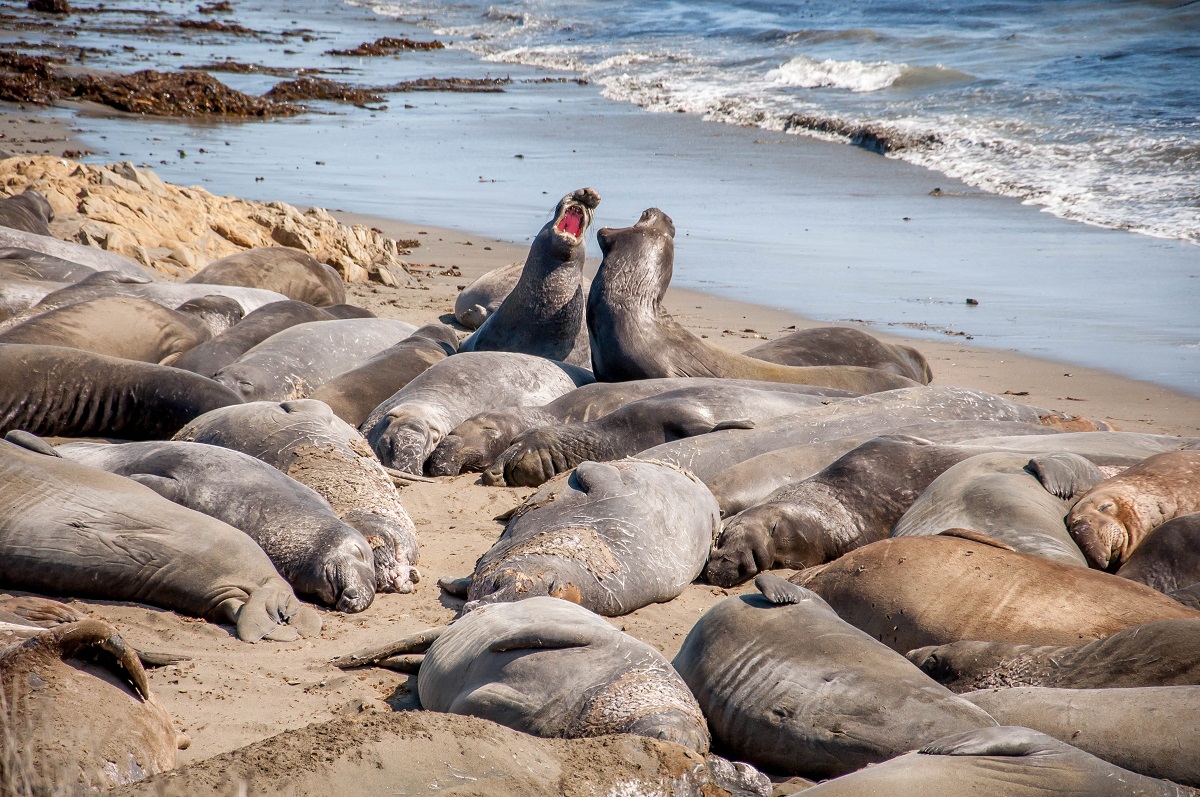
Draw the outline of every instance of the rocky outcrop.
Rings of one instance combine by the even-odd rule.
[[[56,214],[50,230],[58,238],[75,241],[122,254],[171,277],[188,277],[214,260],[256,246],[286,246],[299,249],[334,267],[346,282],[377,281],[390,286],[417,286],[416,279],[401,257],[415,241],[396,241],[367,226],[342,224],[320,207],[304,211],[282,202],[259,202],[214,195],[199,186],[183,187],[164,182],[152,170],[136,168],[130,161],[98,167],[48,155],[0,159],[0,197],[18,194],[30,187],[46,196]]]

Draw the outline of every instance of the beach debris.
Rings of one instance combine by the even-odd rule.
[[[358,88],[327,78],[302,77],[297,79],[278,83],[263,96],[275,101],[330,100],[359,104],[382,101],[383,97],[372,88]]]
[[[233,35],[261,36],[265,34],[261,31],[257,31],[235,23],[225,23],[215,20],[182,20],[177,23],[178,27],[187,30],[198,30],[212,32],[227,33]]]
[[[29,0],[27,7],[31,10],[43,13],[68,14],[73,11],[67,0]]]
[[[48,155],[0,160],[0,195],[13,195],[30,187],[46,196],[56,216],[50,226],[56,237],[93,245],[122,254],[170,276],[186,276],[214,260],[249,248],[282,245],[300,249],[335,268],[347,282],[375,282],[398,287],[417,287],[418,280],[402,257],[420,244],[417,240],[397,241],[366,225],[343,225],[321,207],[304,211],[282,202],[260,202],[216,196],[199,187],[181,187],[164,182],[150,170],[136,168],[130,161],[98,167]]]
[[[967,298],[965,303],[969,306],[978,306],[980,302],[976,299],[972,298]]]
[[[395,55],[405,51],[427,51],[444,49],[445,45],[437,40],[423,42],[405,38],[381,37],[372,42],[363,43],[354,48],[341,50],[335,49],[326,51],[326,55],[349,56],[378,56]]]
[[[217,2],[212,2],[199,6],[197,10],[202,14],[228,13],[232,13],[233,9],[232,4],[227,0],[220,0]]]

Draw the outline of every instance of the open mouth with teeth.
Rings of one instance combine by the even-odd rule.
[[[566,232],[578,239],[582,236],[583,230],[586,224],[584,211],[579,206],[569,206],[564,211],[562,216],[556,225],[556,230],[560,232]]]

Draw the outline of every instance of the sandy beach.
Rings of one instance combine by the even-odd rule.
[[[503,787],[448,782],[459,752],[446,752],[445,768],[408,766],[403,759],[470,747],[462,739],[479,738],[504,750],[505,741],[480,721],[460,719],[404,725],[391,714],[416,709],[415,677],[378,667],[343,671],[329,664],[334,657],[453,620],[462,603],[439,591],[437,578],[466,576],[504,527],[493,518],[521,503],[534,490],[484,487],[476,474],[401,485],[400,498],[420,531],[422,580],[413,595],[381,594],[365,613],[346,615],[321,609],[325,627],[319,638],[287,643],[243,644],[225,627],[151,607],[107,601],[72,601],[77,608],[114,624],[133,646],[185,656],[187,661],[149,671],[151,688],[192,744],[179,753],[179,767],[205,773],[183,786],[169,777],[154,779],[122,793],[321,794],[352,789],[357,793],[424,794],[417,781],[449,783],[445,794],[556,793],[565,781],[527,781]],[[978,388],[1028,404],[1100,420],[1122,430],[1200,437],[1200,398],[1154,383],[1126,378],[1106,370],[972,345],[966,334],[930,322],[933,333],[906,337],[901,326],[838,320],[884,339],[913,346],[927,356],[936,384]],[[471,207],[465,207],[463,231],[424,223],[420,217],[401,219],[331,210],[339,221],[376,228],[390,238],[419,240],[407,259],[422,276],[417,287],[390,287],[374,281],[348,284],[348,301],[384,316],[419,324],[452,321],[453,300],[462,287],[489,270],[525,259],[526,247],[515,241],[533,234],[540,222],[502,239],[470,231]],[[828,324],[777,309],[672,286],[666,306],[690,330],[737,352],[797,329]],[[0,157],[44,154],[79,159],[90,147],[71,129],[83,123],[63,111],[0,103]],[[672,658],[697,617],[728,595],[754,590],[750,583],[732,591],[694,582],[677,600],[640,609],[612,622]],[[565,793],[581,793],[610,779],[623,753],[611,746],[570,760],[575,781]],[[278,766],[264,764],[266,748],[242,749],[286,733],[286,746],[315,751],[306,759]],[[146,154],[95,153],[91,161],[150,160]],[[409,740],[385,753],[367,746],[390,734]],[[272,180],[257,189],[259,199],[279,199],[303,205],[293,196],[271,197]],[[375,779],[347,782],[359,776],[366,755]],[[336,745],[326,723],[347,722]],[[330,206],[320,198],[320,184],[313,184],[311,205]],[[778,795],[798,788],[779,778]],[[406,208],[420,207],[422,197],[409,195]],[[207,186],[217,194],[236,189]],[[0,184],[0,196],[13,189]]]

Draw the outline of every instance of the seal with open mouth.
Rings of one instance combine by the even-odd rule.
[[[534,239],[519,281],[507,298],[460,347],[460,351],[505,351],[530,354],[590,368],[591,358],[588,333],[584,324],[585,302],[581,281],[585,252],[584,236],[601,197],[593,188],[582,188],[570,193],[559,202],[552,220],[545,225]]]

